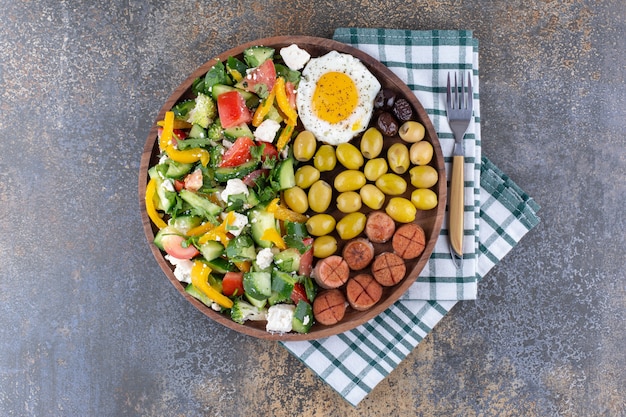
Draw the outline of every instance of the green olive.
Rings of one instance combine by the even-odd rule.
[[[411,199],[412,204],[418,209],[423,210],[428,210],[432,209],[436,207],[438,203],[438,199],[436,193],[429,189],[417,189],[412,192]]]
[[[335,149],[332,145],[325,144],[320,146],[315,154],[314,159],[314,166],[321,172],[330,171],[334,169],[336,164],[336,156]]]
[[[352,239],[359,235],[364,230],[366,222],[366,214],[359,212],[355,212],[345,215],[336,225],[336,229],[341,239],[346,240]]]
[[[320,178],[320,173],[318,169],[310,165],[304,165],[296,170],[295,175],[295,179],[296,185],[303,189],[307,189]]]
[[[354,212],[359,211],[362,205],[360,194],[354,191],[349,191],[341,193],[337,198],[336,201],[337,208],[342,212],[345,213],[350,213]]]
[[[388,166],[387,161],[383,158],[375,158],[367,161],[364,168],[364,174],[367,180],[371,181],[375,181],[382,175],[388,172]]]
[[[366,179],[364,173],[360,171],[356,170],[346,170],[341,172],[335,177],[334,184],[335,189],[339,192],[354,191],[360,189],[366,183]]]
[[[406,182],[403,178],[396,174],[392,173],[386,173],[381,176],[376,180],[375,184],[384,194],[389,195],[399,195],[403,194],[406,190],[407,186]]]
[[[377,129],[375,127],[371,127],[365,131],[361,139],[360,145],[360,149],[363,156],[368,159],[372,159],[377,157],[381,153],[383,146],[383,137],[381,132]]]
[[[334,254],[337,250],[337,241],[333,236],[329,235],[325,235],[315,238],[313,245],[313,253],[314,257],[319,258],[325,258]]]
[[[284,191],[283,195],[285,202],[290,209],[298,213],[302,214],[306,212],[309,208],[308,199],[306,192],[301,188],[297,186],[294,186]]]
[[[294,156],[296,160],[304,162],[310,160],[314,155],[316,148],[317,144],[314,134],[306,130],[299,133],[295,139],[292,147]]]
[[[309,208],[314,211],[318,213],[322,213],[326,211],[330,205],[332,198],[332,188],[325,180],[319,180],[312,184],[308,192],[308,200]]]
[[[396,143],[391,145],[387,152],[387,158],[390,169],[394,172],[398,174],[404,174],[408,169],[410,165],[409,151],[407,147],[402,143]]]
[[[359,192],[361,199],[362,203],[372,209],[376,210],[381,209],[385,201],[385,196],[383,192],[379,188],[372,184],[366,184],[361,188]]]
[[[322,236],[326,235],[330,233],[334,230],[336,223],[335,219],[331,215],[327,214],[316,214],[308,219],[306,223],[306,227],[309,234],[313,236]]]
[[[414,204],[410,201],[404,198],[400,197],[392,197],[388,203],[385,209],[386,213],[394,220],[401,223],[409,223],[415,220],[417,210]]]
[[[433,155],[433,148],[432,144],[426,141],[420,141],[412,145],[409,152],[411,162],[416,165],[425,165],[429,163],[432,159]]]
[[[416,121],[407,121],[401,125],[398,132],[402,140],[409,143],[415,143],[420,141],[424,138],[425,134],[425,130],[424,126],[420,123]]]
[[[354,170],[359,169],[363,165],[364,161],[363,156],[357,147],[349,143],[342,143],[337,146],[336,151],[336,158],[345,168]]]
[[[413,186],[417,188],[429,188],[433,186],[437,183],[438,179],[438,173],[436,169],[429,165],[422,165],[418,166],[415,166],[409,170],[410,177],[410,181]]]

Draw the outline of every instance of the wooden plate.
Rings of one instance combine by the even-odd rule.
[[[431,255],[442,225],[446,200],[446,188],[444,160],[436,133],[426,112],[411,90],[394,74],[381,63],[365,53],[348,45],[328,39],[303,36],[281,36],[256,40],[227,51],[205,63],[192,73],[173,93],[166,101],[160,110],[147,138],[141,160],[139,179],[139,196],[143,226],[148,243],[155,258],[169,280],[182,296],[208,317],[235,331],[258,338],[285,341],[308,340],[326,337],[344,332],[360,325],[375,317],[396,301],[413,283]],[[415,115],[414,119],[422,123],[426,130],[425,140],[433,144],[434,154],[431,164],[438,172],[440,181],[432,188],[438,196],[439,202],[436,208],[428,211],[418,211],[416,222],[424,229],[426,237],[426,247],[421,256],[407,262],[407,275],[400,283],[392,287],[385,287],[381,300],[373,307],[366,311],[357,311],[348,307],[344,319],[336,325],[326,326],[316,323],[307,334],[290,333],[286,334],[273,334],[265,331],[265,322],[248,321],[245,325],[236,324],[227,316],[216,312],[185,292],[184,287],[174,276],[172,266],[164,258],[164,254],[152,243],[157,229],[150,220],[145,209],[145,191],[148,180],[148,168],[157,163],[159,152],[156,121],[163,120],[166,111],[170,110],[179,100],[192,97],[191,86],[194,80],[203,75],[220,59],[224,63],[229,56],[241,57],[243,50],[251,46],[258,45],[270,46],[278,50],[293,43],[310,53],[312,57],[318,57],[332,50],[352,55],[362,61],[377,78],[383,87],[397,92],[398,96],[407,99],[413,107]],[[390,242],[383,244],[375,244],[376,252],[392,251]],[[385,138],[385,149],[401,139],[397,138]],[[344,215],[331,205],[330,214],[339,219]],[[404,196],[410,198],[411,187],[407,171],[405,175],[409,186]],[[338,238],[339,246],[337,253],[341,253],[342,241]],[[324,174],[329,178],[333,178],[336,172]],[[363,209],[364,214],[372,210]]]

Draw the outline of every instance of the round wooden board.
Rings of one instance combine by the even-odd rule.
[[[265,331],[265,321],[257,322],[249,321],[242,325],[235,323],[227,316],[219,313],[206,306],[185,292],[184,287],[174,276],[172,266],[164,258],[164,254],[152,243],[157,229],[150,220],[145,209],[145,190],[148,179],[148,168],[157,163],[159,154],[156,122],[152,127],[147,138],[141,160],[138,186],[142,220],[145,234],[153,255],[169,280],[182,296],[208,317],[235,331],[258,338],[284,341],[307,340],[322,338],[341,333],[354,328],[374,318],[398,300],[414,282],[433,251],[442,225],[446,202],[446,181],[444,161],[437,135],[426,112],[411,90],[394,74],[381,63],[365,53],[348,45],[328,39],[304,36],[278,36],[252,41],[227,51],[205,63],[192,73],[172,94],[166,101],[160,110],[155,121],[163,120],[166,111],[183,98],[192,98],[191,87],[194,80],[203,75],[219,60],[224,62],[230,56],[241,58],[242,51],[250,46],[261,45],[273,47],[278,52],[281,48],[295,43],[314,57],[321,56],[332,50],[352,55],[362,61],[380,82],[383,88],[391,89],[411,103],[415,113],[414,119],[422,123],[426,130],[425,140],[433,144],[434,154],[431,164],[439,173],[439,182],[432,188],[438,196],[439,202],[436,208],[426,211],[418,211],[416,222],[425,230],[426,246],[423,252],[418,258],[406,261],[407,275],[400,283],[392,287],[385,287],[381,300],[373,307],[366,311],[356,311],[349,307],[343,320],[336,325],[326,326],[316,323],[307,334],[290,333],[284,334],[269,333]],[[375,244],[377,254],[386,251],[392,251],[390,241],[385,244]],[[384,152],[393,143],[400,141],[399,137],[385,139]],[[338,219],[345,215],[331,206],[329,213]],[[404,196],[410,198],[411,187],[407,171],[405,177],[409,186]],[[330,180],[330,185],[337,171],[322,174]],[[343,243],[338,239],[339,245],[338,254],[340,254]],[[363,213],[371,211],[364,206]],[[358,145],[359,137],[353,141]]]

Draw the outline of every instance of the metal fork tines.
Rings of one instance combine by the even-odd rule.
[[[449,236],[451,248],[451,252],[462,259],[463,250],[462,245],[464,227],[463,223],[464,207],[464,160],[463,139],[472,118],[472,108],[473,96],[471,78],[471,73],[468,74],[466,87],[463,73],[461,73],[460,80],[461,86],[459,91],[456,72],[454,78],[454,85],[452,89],[449,74],[447,80],[447,104],[446,108],[448,121],[454,136],[455,142],[453,153],[453,163],[449,199]]]

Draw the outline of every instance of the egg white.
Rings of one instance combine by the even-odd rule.
[[[367,128],[373,112],[373,105],[375,97],[382,86],[374,75],[368,70],[362,62],[353,56],[332,51],[325,55],[310,60],[302,72],[302,77],[298,86],[297,97],[298,114],[305,129],[313,133],[318,140],[332,145],[336,145],[347,142]],[[340,72],[350,77],[356,87],[358,97],[356,106],[350,115],[336,123],[331,123],[318,117],[314,111],[312,102],[317,83],[321,76],[329,72]]]

